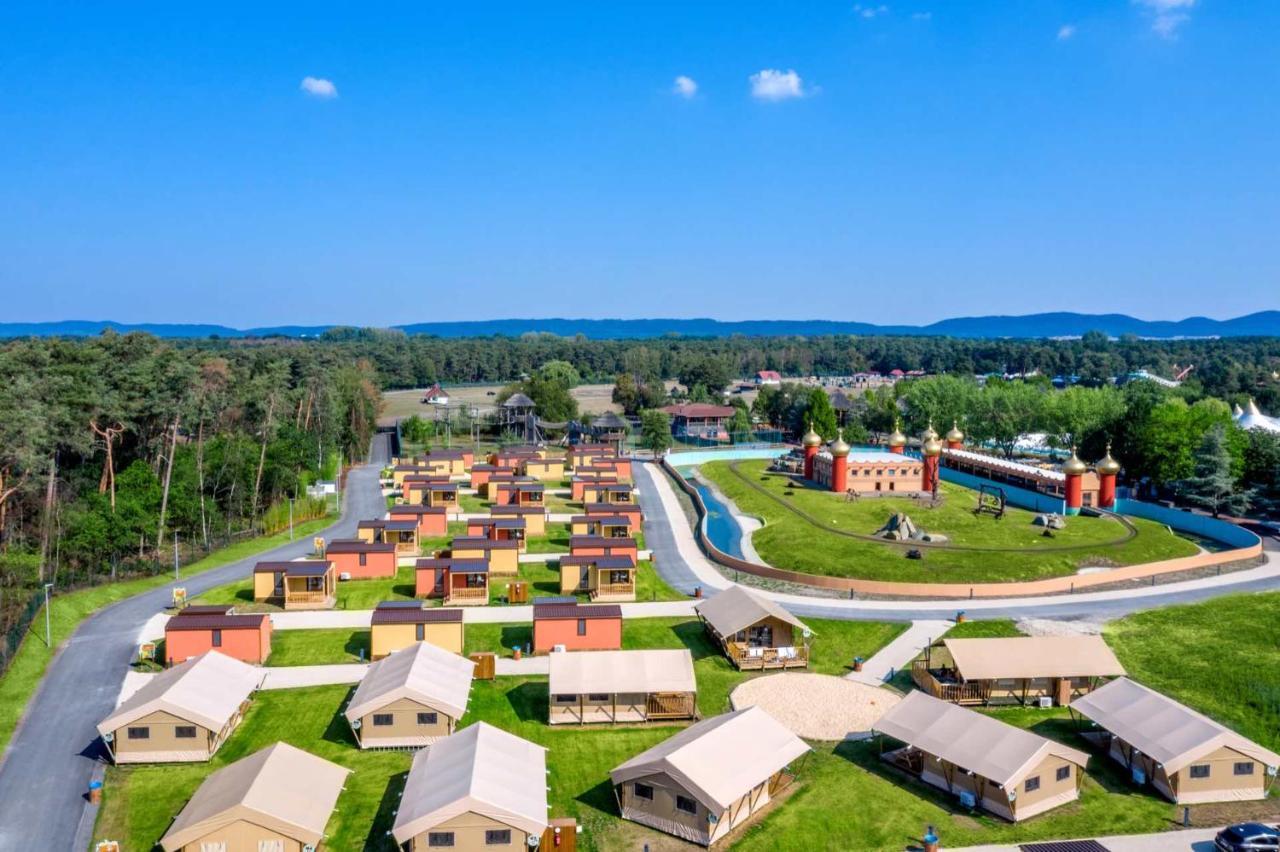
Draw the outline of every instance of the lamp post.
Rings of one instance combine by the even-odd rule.
[[[294,541],[294,532],[293,509],[294,498],[289,498],[289,529],[290,541]]]
[[[45,600],[46,632],[46,643],[47,647],[51,647],[51,637],[50,602],[50,590],[53,586],[53,583],[45,583],[43,587]]]
[[[173,536],[173,558],[175,577],[176,582],[179,578],[179,534],[175,528]]]

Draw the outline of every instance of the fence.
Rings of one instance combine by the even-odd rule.
[[[1024,489],[994,480],[982,478],[941,466],[940,475],[942,480],[960,485],[977,492],[982,486],[997,487],[1003,491],[1007,502],[1013,506],[1037,512],[1065,513],[1065,501],[1061,498]]]

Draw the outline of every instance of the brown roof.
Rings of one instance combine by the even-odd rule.
[[[593,502],[595,503],[586,503],[584,508],[587,515],[612,515],[633,513],[641,511],[639,503],[623,504]]]
[[[487,573],[488,569],[487,560],[478,559],[430,558],[421,558],[415,561],[415,569],[442,568],[457,573]]]
[[[683,403],[664,407],[659,410],[677,417],[692,418],[725,418],[733,416],[736,409],[730,406],[719,406],[702,403]]]
[[[385,624],[447,623],[462,623],[462,613],[460,609],[433,607],[431,608],[375,608],[371,618],[371,625]]]
[[[533,620],[546,619],[587,619],[622,618],[621,606],[616,605],[543,604],[533,606]]]
[[[635,569],[636,565],[629,556],[595,555],[570,554],[560,557],[560,566],[573,565],[593,565],[598,568],[608,570]]]
[[[451,543],[451,549],[513,549],[518,547],[518,542],[511,540],[495,540],[478,536],[463,536],[454,538]]]
[[[223,615],[230,614],[234,609],[233,605],[227,604],[215,604],[213,605],[189,605],[178,611],[175,615],[182,616],[207,615]]]
[[[570,536],[569,544],[571,551],[578,548],[597,547],[616,547],[633,548],[637,547],[636,539],[628,537],[623,538],[583,535],[583,536]]]
[[[264,614],[228,614],[224,615],[188,615],[176,616],[169,619],[165,627],[166,632],[181,630],[209,630],[260,629],[261,623],[269,617]]]
[[[283,572],[287,575],[298,576],[322,576],[332,567],[331,563],[325,560],[301,560],[297,561],[265,561],[256,563],[252,573],[270,573]]]
[[[494,506],[490,508],[490,515],[494,516],[516,514],[541,514],[545,512],[544,506],[525,506],[505,505],[503,506]]]
[[[372,552],[395,552],[395,545],[391,543],[369,543],[354,539],[339,539],[327,542],[326,553],[349,553]]]
[[[389,509],[389,514],[393,516],[397,515],[412,514],[418,515],[431,514],[446,514],[448,511],[447,507],[441,506],[402,505],[398,505]]]

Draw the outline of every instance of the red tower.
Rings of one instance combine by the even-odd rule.
[[[889,452],[900,455],[904,453],[905,446],[907,442],[906,436],[900,430],[897,421],[895,421],[894,430],[888,439],[888,446]]]
[[[939,481],[939,469],[942,446],[930,427],[922,437],[922,459],[921,492],[932,493],[937,489]]]
[[[1082,476],[1087,471],[1087,467],[1083,461],[1079,459],[1073,446],[1071,457],[1062,464],[1061,470],[1065,477],[1065,513],[1070,516],[1079,514],[1082,504]]]
[[[1099,495],[1098,504],[1100,508],[1109,509],[1113,508],[1115,504],[1116,479],[1121,466],[1111,455],[1110,443],[1108,443],[1105,457],[1097,463],[1096,470],[1099,477]]]
[[[830,484],[831,491],[841,493],[845,492],[847,488],[847,457],[851,449],[849,445],[844,442],[841,429],[838,438],[828,447],[832,457],[831,479]]]
[[[949,449],[961,449],[963,446],[965,435],[958,427],[958,422],[953,421],[953,427],[945,436],[946,447]]]
[[[813,473],[814,459],[819,451],[821,443],[821,437],[810,428],[803,437],[802,441],[804,456],[804,478],[808,480],[813,480]]]

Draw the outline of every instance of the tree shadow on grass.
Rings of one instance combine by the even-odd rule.
[[[362,660],[368,660],[371,652],[371,642],[370,631],[353,631],[348,637],[344,645],[344,651],[348,654],[354,657],[358,657]]]
[[[526,682],[506,691],[505,695],[516,716],[522,721],[544,722],[548,719],[549,705],[548,685],[544,682]]]
[[[322,736],[324,741],[344,746],[359,748],[358,743],[343,712],[354,694],[356,687],[352,686],[345,695],[331,718]]]
[[[513,648],[518,646],[523,649],[532,644],[532,625],[508,625],[501,628],[501,643],[503,648]]]
[[[613,816],[619,816],[616,798],[613,791],[612,781],[606,779],[601,781],[577,796],[575,800],[606,815]]]
[[[701,622],[695,619],[674,625],[671,629],[676,638],[689,650],[695,660],[711,656],[718,656],[720,652],[707,634],[706,630]]]
[[[412,583],[398,583],[392,586],[390,590],[392,594],[400,596],[404,598],[414,598],[416,595],[416,580]]]
[[[983,819],[977,811],[960,807],[956,797],[922,781],[918,778],[881,760],[879,746],[874,739],[858,742],[844,741],[835,747],[833,753],[882,780],[897,787],[908,789],[911,794],[927,801],[943,810],[950,817],[965,816],[977,819]],[[919,838],[908,837],[903,839],[916,843],[920,842]],[[887,752],[890,747],[888,740],[885,744]]]
[[[397,848],[393,838],[389,834],[394,824],[395,817],[407,779],[408,771],[390,777],[379,804],[378,809],[363,846],[363,850],[393,850]]]

